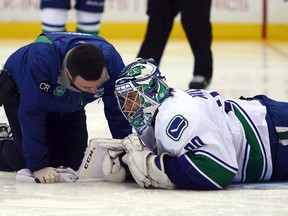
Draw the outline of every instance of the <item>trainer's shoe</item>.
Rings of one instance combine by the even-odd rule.
[[[198,75],[196,75],[190,83],[189,86],[190,89],[206,89],[210,83],[210,80],[207,80],[204,76]]]
[[[12,139],[12,135],[10,127],[5,123],[0,123],[0,141],[4,139]]]

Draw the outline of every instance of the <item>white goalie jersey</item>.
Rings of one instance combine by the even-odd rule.
[[[214,166],[217,164],[218,169],[224,169],[235,174],[234,182],[258,181],[269,180],[272,173],[272,164],[267,124],[265,120],[266,111],[266,107],[256,100],[223,100],[217,92],[205,90],[189,90],[185,92],[176,90],[160,107],[155,122],[155,136],[158,153],[168,152],[175,157],[179,157],[188,152],[204,158]],[[195,161],[190,163],[199,171],[200,169]]]

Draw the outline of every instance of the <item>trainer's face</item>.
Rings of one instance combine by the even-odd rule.
[[[104,83],[109,80],[109,74],[107,77],[107,71],[105,70],[104,69],[101,76],[98,80],[92,81],[88,81],[84,79],[80,76],[76,76],[73,80],[70,74],[68,68],[67,71],[69,77],[75,86],[80,90],[84,92],[88,92],[91,93],[96,94],[100,86]]]
[[[98,89],[102,84],[103,83],[101,79],[94,81],[88,81],[84,79],[80,76],[78,76],[74,79],[73,83],[78,89],[84,92],[87,92],[95,94],[98,90]]]

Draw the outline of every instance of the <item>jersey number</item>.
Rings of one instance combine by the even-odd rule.
[[[194,136],[196,137],[193,137],[189,143],[185,145],[187,146],[184,147],[185,150],[190,151],[194,149],[198,148],[205,145],[205,143],[201,140],[199,136]]]

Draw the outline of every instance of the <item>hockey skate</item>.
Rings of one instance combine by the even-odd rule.
[[[206,89],[210,83],[210,80],[208,80],[203,76],[196,75],[190,83],[189,86],[190,89]]]
[[[0,123],[0,141],[6,139],[12,139],[12,135],[10,127],[9,128],[8,124],[4,123]]]

